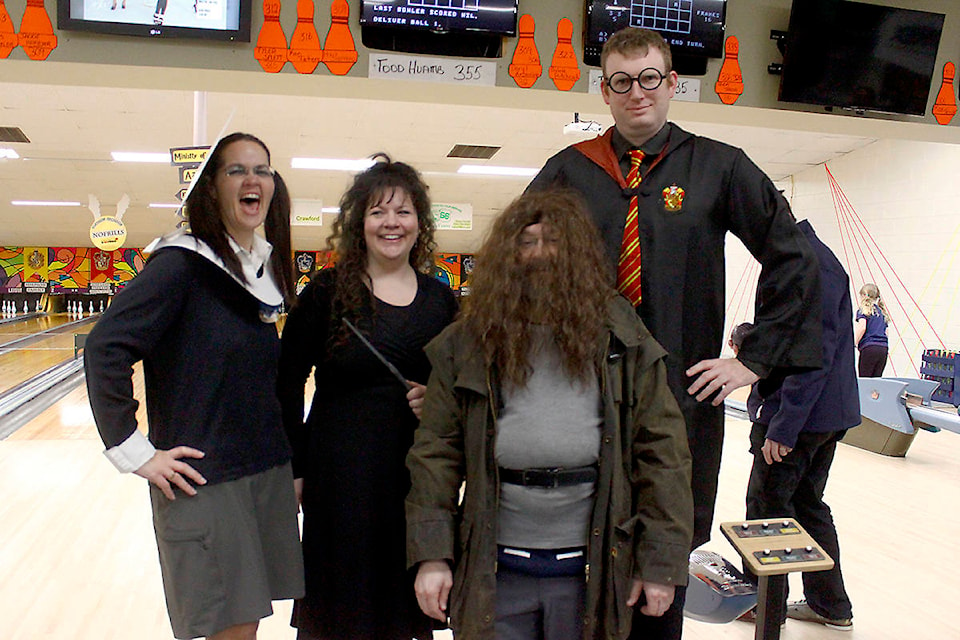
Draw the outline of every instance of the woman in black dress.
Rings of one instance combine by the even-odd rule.
[[[432,623],[419,610],[413,589],[413,575],[406,570],[404,500],[411,484],[404,460],[413,438],[430,366],[421,348],[451,322],[456,312],[456,299],[448,287],[428,274],[433,269],[434,229],[426,186],[414,168],[381,155],[380,161],[359,175],[343,197],[330,241],[337,254],[336,267],[318,272],[302,292],[286,323],[282,338],[280,392],[286,429],[294,451],[294,474],[304,514],[303,541],[307,595],[295,605],[292,624],[299,629],[298,640],[403,640],[431,638]],[[315,392],[309,416],[303,419],[305,381],[314,367]],[[399,378],[355,334],[350,323],[401,373]]]

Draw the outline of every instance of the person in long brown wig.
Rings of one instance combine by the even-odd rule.
[[[550,190],[522,195],[500,214],[477,257],[465,314],[426,347],[432,368],[418,431],[407,459],[413,485],[407,498],[407,560],[417,570],[416,595],[425,614],[450,623],[457,639],[566,640],[580,638],[625,638],[631,629],[630,608],[636,606],[652,617],[662,615],[672,603],[675,586],[686,582],[693,517],[689,457],[683,420],[666,380],[665,355],[625,299],[610,286],[598,236],[579,197],[570,191]]]
[[[466,298],[462,318],[468,330],[482,338],[483,350],[488,360],[496,365],[503,381],[522,387],[530,373],[528,354],[531,335],[537,324],[553,328],[566,373],[573,378],[582,378],[589,373],[597,352],[597,342],[605,328],[607,303],[612,295],[605,257],[594,239],[596,232],[579,217],[568,212],[577,209],[576,195],[570,192],[551,194],[549,199],[530,198],[517,201],[498,218],[476,259],[478,264],[495,265],[499,268],[479,268],[472,275],[470,296]],[[539,224],[546,234],[539,242],[526,229]]]
[[[337,259],[334,268],[319,271],[301,293],[285,324],[282,340],[280,391],[285,423],[294,452],[294,472],[304,514],[303,535],[306,595],[295,604],[293,619],[300,640],[406,640],[430,637],[432,623],[418,608],[412,589],[413,576],[405,568],[403,503],[410,481],[403,460],[412,442],[430,366],[421,348],[453,320],[457,305],[451,289],[432,276],[433,224],[427,187],[414,167],[381,155],[371,167],[359,174],[342,198],[331,244]],[[304,420],[304,385],[312,369],[316,388],[308,418]],[[373,348],[395,367],[395,374],[373,353]],[[354,329],[373,345],[365,345]]]

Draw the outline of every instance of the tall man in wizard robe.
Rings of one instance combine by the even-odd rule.
[[[617,267],[617,288],[631,301],[657,341],[667,350],[668,382],[685,417],[692,460],[692,486],[695,510],[693,549],[710,540],[724,432],[723,400],[736,388],[758,382],[775,387],[784,376],[821,367],[820,289],[817,257],[795,223],[788,204],[770,179],[738,148],[689,133],[666,119],[678,81],[668,43],[655,31],[629,27],[616,33],[606,42],[601,55],[603,97],[616,124],[597,138],[570,146],[549,159],[527,190],[540,190],[558,184],[575,189],[585,197],[609,258]],[[737,358],[719,358],[724,336],[725,271],[724,246],[727,231],[737,236],[761,265],[754,321],[757,328],[746,337]],[[631,639],[680,639],[685,591],[680,588],[668,613],[658,618],[645,616],[635,607]]]

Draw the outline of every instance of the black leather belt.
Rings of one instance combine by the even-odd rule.
[[[596,465],[571,468],[534,468],[522,470],[499,468],[499,477],[501,482],[520,485],[551,488],[596,482],[598,476]]]

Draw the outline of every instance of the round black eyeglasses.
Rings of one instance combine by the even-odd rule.
[[[604,80],[612,92],[619,94],[624,94],[629,92],[632,88],[634,82],[637,82],[642,89],[650,91],[654,90],[660,87],[663,81],[667,76],[654,67],[644,68],[636,77],[631,76],[625,72],[619,71],[612,74]]]

